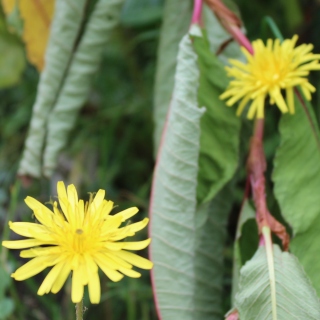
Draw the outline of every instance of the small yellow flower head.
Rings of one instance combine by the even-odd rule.
[[[311,92],[315,92],[315,88],[309,83],[307,77],[310,70],[320,70],[320,65],[318,60],[320,55],[311,53],[313,46],[310,44],[303,44],[295,48],[298,37],[295,35],[292,39],[288,39],[280,43],[279,39],[274,40],[268,39],[266,46],[260,39],[252,42],[254,54],[253,57],[243,46],[241,49],[247,59],[247,63],[245,64],[237,60],[230,59],[231,67],[226,67],[229,76],[235,78],[230,83],[228,88],[219,98],[224,99],[229,98],[226,104],[230,106],[234,105],[237,101],[241,100],[237,110],[237,115],[240,115],[249,101],[252,101],[247,115],[249,119],[264,117],[264,107],[265,99],[269,94],[270,98],[270,104],[276,104],[283,113],[289,112],[294,114],[294,87],[299,86],[307,100],[311,100]],[[286,102],[284,99],[281,90],[286,90]]]
[[[51,292],[56,293],[60,290],[72,270],[72,289],[71,298],[74,303],[80,302],[83,297],[84,288],[87,284],[91,303],[100,303],[100,281],[98,271],[98,267],[113,281],[120,281],[124,275],[135,278],[140,277],[140,273],[131,268],[135,266],[144,269],[151,269],[153,265],[150,261],[126,250],[140,250],[145,248],[150,244],[150,239],[136,242],[117,242],[132,236],[148,224],[147,218],[139,222],[120,227],[123,222],[135,215],[139,211],[135,207],[127,209],[114,215],[110,215],[114,202],[105,200],[105,190],[99,190],[95,197],[91,196],[89,203],[79,199],[74,185],[69,185],[67,191],[63,182],[58,182],[57,188],[58,192],[58,198],[61,209],[58,208],[58,203],[54,202],[52,211],[32,197],[26,197],[25,202],[33,211],[39,223],[17,222],[9,224],[10,228],[16,233],[29,238],[24,240],[8,241],[3,241],[2,245],[11,249],[30,249],[21,251],[20,256],[24,258],[34,258],[18,269],[11,276],[16,280],[21,281],[36,275],[48,267],[53,266],[38,290],[39,295]]]

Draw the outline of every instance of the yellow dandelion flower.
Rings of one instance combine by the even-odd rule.
[[[98,273],[98,267],[102,270],[108,278],[115,282],[121,280],[124,275],[135,278],[139,278],[141,274],[133,270],[133,266],[145,269],[150,269],[154,266],[150,261],[126,250],[140,250],[145,248],[150,244],[150,239],[134,242],[118,241],[134,235],[148,224],[148,219],[121,227],[122,223],[136,214],[138,210],[135,206],[113,215],[109,215],[113,207],[113,202],[105,200],[105,191],[100,189],[93,198],[92,194],[89,202],[79,201],[75,185],[69,185],[66,191],[64,182],[58,182],[57,187],[59,204],[61,209],[58,208],[58,202],[54,202],[52,211],[32,197],[26,197],[25,202],[33,211],[38,223],[19,222],[9,223],[11,230],[18,234],[30,238],[25,240],[3,241],[2,245],[11,249],[30,249],[21,251],[20,256],[24,258],[34,258],[13,272],[12,277],[16,280],[21,281],[36,275],[48,267],[53,266],[39,288],[38,292],[39,296],[50,292],[56,293],[61,289],[72,270],[72,289],[71,298],[74,303],[80,302],[83,297],[84,288],[87,284],[91,303],[100,303],[100,281]]]
[[[320,70],[320,65],[318,60],[320,55],[311,53],[313,46],[304,44],[294,48],[299,36],[294,35],[292,39],[284,40],[281,44],[279,39],[274,40],[268,39],[266,45],[259,39],[252,43],[254,55],[251,55],[243,46],[241,49],[247,60],[246,64],[234,59],[230,59],[231,67],[225,67],[229,76],[235,78],[230,83],[228,88],[219,98],[224,99],[229,98],[226,104],[230,106],[234,105],[237,101],[241,100],[237,110],[237,115],[240,115],[249,101],[252,101],[247,115],[249,119],[264,117],[264,108],[265,98],[269,95],[271,104],[276,104],[283,113],[289,112],[294,114],[294,87],[299,86],[307,100],[311,100],[311,93],[315,91],[315,87],[311,85],[306,77],[311,70]],[[286,90],[286,102],[284,99],[281,90]]]

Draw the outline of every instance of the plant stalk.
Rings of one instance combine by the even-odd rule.
[[[83,320],[83,299],[78,303],[76,305],[76,320]]]

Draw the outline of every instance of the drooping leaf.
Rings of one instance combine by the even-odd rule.
[[[155,79],[154,100],[154,122],[155,126],[154,135],[154,146],[155,154],[157,153],[163,128],[172,95],[174,84],[174,79],[178,50],[178,46],[181,39],[187,32],[191,18],[192,10],[192,1],[190,0],[179,1],[173,0],[166,0],[163,13],[163,22],[161,30]]]
[[[25,144],[25,148],[19,168],[19,174],[37,177],[41,177],[41,167],[42,153],[48,117],[50,111],[53,107],[57,98],[74,49],[76,39],[78,35],[83,17],[86,0],[57,0],[56,2],[54,18],[51,26],[51,30],[45,57],[45,67],[41,75],[38,87],[37,97],[34,106],[28,135]]]
[[[26,46],[27,56],[29,61],[36,66],[39,71],[43,70],[44,60],[44,54],[46,49],[48,37],[50,29],[51,20],[54,9],[55,0],[19,0],[18,2],[15,0],[2,0],[5,12],[9,15],[15,10],[15,4],[18,5],[21,18],[23,22],[23,32],[22,36]]]
[[[200,151],[198,181],[197,194],[198,202],[201,203],[211,200],[215,195],[234,175],[238,162],[239,135],[240,127],[240,120],[231,108],[226,107],[225,102],[220,100],[219,96],[225,89],[228,84],[226,73],[221,62],[210,51],[209,44],[204,37],[194,37],[194,46],[199,58],[198,59],[200,70],[200,84],[198,96],[199,105],[206,107],[207,111],[201,119],[201,136],[200,141],[201,147]]]
[[[304,319],[315,320],[320,318],[320,303],[315,291],[305,273],[297,258],[288,252],[282,252],[278,246],[274,244],[273,248],[274,266],[276,286],[276,306],[277,320],[298,319]],[[271,294],[269,273],[266,252],[266,248],[262,245],[251,260],[247,262],[241,270],[239,285],[239,291],[236,296],[235,301],[235,306],[239,312],[240,319],[245,320],[255,320],[257,319],[274,320],[271,310]]]
[[[275,194],[280,206],[282,215],[292,227],[294,234],[306,231],[320,214],[319,198],[320,182],[320,138],[319,131],[311,105],[305,101],[303,106],[296,96],[295,101],[296,110],[294,115],[282,115],[279,127],[281,138],[281,143],[277,150],[274,162],[273,180],[275,184]]]
[[[234,245],[233,270],[232,285],[232,305],[234,302],[235,295],[238,290],[238,285],[240,273],[241,268],[244,263],[244,258],[241,254],[240,241],[243,234],[247,238],[253,236],[258,237],[258,233],[249,232],[243,233],[243,231],[246,222],[252,221],[255,222],[255,213],[253,209],[246,199],[242,206],[238,221],[235,240]],[[251,239],[250,243],[246,242],[244,246],[246,250],[250,250],[250,249],[258,244],[258,242]]]
[[[0,16],[0,71],[0,88],[8,87],[16,84],[19,80],[25,67],[25,60],[23,44],[19,40],[17,36],[8,33],[5,27],[4,21],[2,21]]]
[[[98,0],[90,17],[83,35],[70,64],[69,70],[61,90],[54,107],[49,114],[48,131],[44,156],[43,172],[45,176],[50,177],[56,167],[58,155],[62,148],[66,145],[69,133],[73,127],[79,110],[83,105],[88,97],[94,75],[98,70],[101,60],[103,51],[111,36],[111,30],[118,24],[121,6],[124,0]]]
[[[197,63],[197,55],[194,53],[189,35],[185,35],[181,41],[178,55],[173,96],[169,111],[166,125],[158,155],[153,181],[152,195],[150,207],[151,224],[150,228],[152,241],[150,249],[151,258],[154,263],[154,268],[152,272],[155,299],[162,320],[179,319],[193,319],[194,309],[194,279],[195,227],[196,197],[196,179],[197,181],[200,131],[200,118],[205,110],[197,107],[197,93],[199,74]]]

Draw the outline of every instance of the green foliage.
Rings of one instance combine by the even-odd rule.
[[[5,23],[1,15],[0,16],[0,73],[0,88],[4,88],[12,86],[17,84],[21,77],[23,71],[24,71],[26,63],[25,59],[24,50],[23,46],[19,38],[15,35],[9,33],[6,29]]]
[[[260,247],[254,256],[241,270],[241,274],[239,284],[239,291],[235,298],[235,305],[239,312],[240,319],[251,320],[262,319],[260,318],[285,320],[289,317],[292,319],[319,319],[320,315],[320,305],[319,300],[304,271],[297,259],[291,254],[287,252],[282,252],[278,246],[274,244],[273,249],[276,289],[276,302],[277,318],[273,317],[271,310],[271,294],[269,272],[265,246]]]
[[[198,37],[196,36],[193,43],[197,54],[200,72],[200,77],[198,97],[198,102],[200,106],[206,106],[206,111],[204,115],[201,119],[201,127],[199,165],[197,193],[197,198],[199,203],[203,203],[211,200],[215,195],[234,175],[238,162],[238,149],[239,141],[240,121],[231,108],[226,108],[224,102],[219,99],[219,96],[227,85],[228,81],[225,71],[221,63],[216,56],[211,53],[209,49],[209,45],[206,41],[205,37]]]
[[[0,270],[0,280],[1,278],[0,285],[0,309],[1,307],[0,319],[7,319],[12,313],[14,309],[14,301],[10,298],[5,297],[5,292],[9,286],[11,282],[11,279],[6,270],[5,271],[1,265]]]
[[[85,199],[87,192],[103,188],[120,209],[135,205],[141,208],[139,220],[148,210],[154,155],[161,144],[151,203],[151,257],[155,264],[153,272],[154,292],[150,285],[149,272],[144,272],[141,279],[124,279],[118,283],[101,281],[102,299],[99,305],[91,306],[86,292],[83,300],[87,310],[83,319],[134,320],[158,320],[153,301],[155,297],[163,320],[218,320],[231,307],[237,306],[241,320],[272,319],[271,311],[270,269],[263,244],[257,251],[259,236],[250,190],[245,189],[247,151],[253,125],[235,116],[235,108],[229,108],[218,98],[228,83],[223,65],[228,65],[228,58],[245,60],[238,46],[206,5],[203,14],[204,37],[198,29],[191,39],[184,37],[176,72],[179,43],[190,27],[193,0],[126,0],[121,10],[121,0],[58,1],[46,58],[46,67],[41,75],[36,97],[37,73],[29,64],[24,70],[25,59],[21,40],[17,38],[24,28],[14,11],[7,19],[7,24],[16,28],[17,35],[12,37],[1,23],[0,32],[0,63],[0,87],[17,86],[0,92],[0,219],[6,239],[9,231],[6,227],[10,197],[10,186],[14,181],[25,138],[29,131],[19,173],[39,177],[44,174],[52,178],[34,180],[30,186],[22,188],[13,220],[35,221],[22,203],[25,196],[33,196],[44,202],[56,197],[55,181],[62,179],[76,184]],[[278,246],[274,246],[278,319],[319,319],[319,303],[311,283],[320,295],[319,251],[320,217],[319,211],[320,171],[318,122],[320,118],[319,95],[314,94],[313,106],[306,102],[302,106],[296,98],[296,115],[282,115],[279,125],[280,137],[277,131],[279,112],[271,108],[266,111],[264,146],[267,161],[266,190],[269,209],[280,221],[285,220],[292,229],[290,253],[282,252]],[[291,38],[293,33],[298,33],[300,42],[313,42],[318,53],[320,42],[317,32],[319,21],[316,1],[260,1],[238,0],[238,5],[250,39],[276,37],[266,23],[266,16],[270,15],[283,34]],[[0,268],[0,318],[38,320],[74,319],[74,306],[70,302],[70,283],[57,295],[36,296],[43,274],[21,283],[10,281],[9,273]],[[5,269],[16,269],[21,263],[19,256],[11,254],[1,256]],[[318,91],[320,77],[312,75],[311,79]],[[109,5],[113,6],[111,19],[106,19]],[[235,9],[233,1],[225,0],[228,7]],[[161,143],[160,138],[165,122],[167,126]],[[148,236],[145,229],[141,239]],[[31,108],[36,95],[33,114]],[[121,27],[113,28],[119,21]]]
[[[305,101],[302,105],[297,97],[295,100],[296,110],[294,116],[288,115],[283,115],[279,126],[281,137],[281,143],[276,154],[274,166],[273,180],[275,184],[275,194],[280,206],[282,214],[292,227],[294,234],[305,232],[313,224],[315,219],[320,215],[320,207],[318,204],[318,196],[320,188],[320,138],[318,126],[311,105]]]

